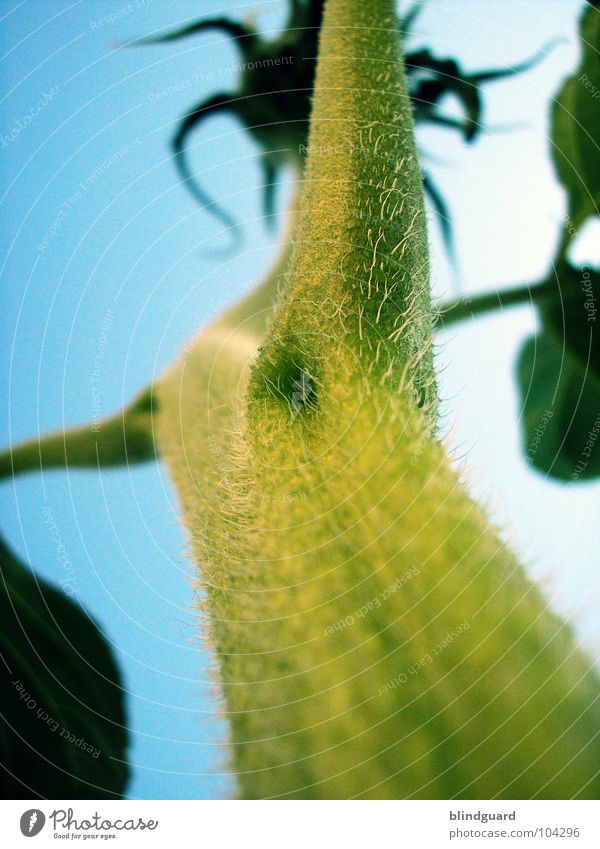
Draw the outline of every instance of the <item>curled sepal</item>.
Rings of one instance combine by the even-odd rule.
[[[415,118],[417,122],[440,124],[460,131],[467,142],[473,141],[481,131],[483,126],[483,106],[480,85],[523,73],[533,67],[546,56],[552,45],[548,44],[530,58],[512,67],[489,69],[473,73],[466,73],[454,59],[436,57],[427,47],[406,55],[406,63],[410,93],[415,108]],[[458,121],[439,112],[439,104],[448,95],[454,95],[458,100],[463,110],[464,118]]]
[[[205,192],[192,172],[187,156],[187,144],[189,136],[207,118],[216,114],[238,114],[236,101],[232,99],[226,94],[217,94],[196,104],[182,119],[172,143],[175,165],[184,184],[199,204],[211,211],[213,215],[221,221],[227,229],[231,230],[236,238],[235,229],[237,225],[233,217]]]
[[[131,42],[126,46],[148,46],[169,43],[176,41],[211,30],[221,31],[235,40],[243,55],[245,55],[255,47],[258,37],[256,31],[247,25],[224,17],[219,17],[196,21],[184,27],[155,36],[142,37]]]

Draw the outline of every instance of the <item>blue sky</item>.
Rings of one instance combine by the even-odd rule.
[[[198,328],[258,281],[276,250],[276,236],[267,235],[261,219],[257,150],[232,118],[214,118],[193,139],[192,161],[204,184],[242,222],[245,242],[239,255],[216,258],[209,253],[228,243],[221,224],[196,205],[177,179],[167,144],[180,115],[204,96],[235,87],[237,54],[232,44],[216,32],[170,46],[130,50],[116,49],[122,41],[207,14],[253,15],[261,28],[274,31],[284,21],[284,2],[247,3],[134,0],[12,2],[2,2],[2,105],[0,110],[2,311],[2,388],[8,400],[1,413],[2,444],[114,412],[167,365]],[[125,676],[131,730],[132,798],[220,798],[232,793],[233,783],[226,771],[226,726],[218,719],[210,658],[199,641],[188,560],[174,492],[162,468],[149,465],[105,472],[50,472],[1,485],[1,527],[13,548],[52,581],[62,578],[43,509],[50,508],[72,567],[76,597],[98,621],[116,651]],[[430,0],[418,23],[414,44],[429,43],[441,54],[458,56],[468,70],[517,63],[557,36],[563,40],[537,68],[517,79],[487,87],[487,124],[499,128],[469,148],[445,130],[425,130],[418,136],[430,169],[449,201],[455,226],[461,289],[470,293],[538,279],[548,270],[565,203],[548,158],[548,104],[560,81],[576,64],[576,0],[510,3],[469,0]],[[596,657],[600,656],[598,558],[600,531],[592,506],[600,491],[598,483],[564,487],[534,474],[521,457],[513,369],[519,342],[536,325],[533,313],[526,307],[453,329],[438,339],[446,434],[475,493],[484,499],[535,577],[541,579],[554,606],[574,621],[578,635]],[[435,220],[430,220],[434,292],[451,297],[454,285]],[[598,240],[588,233],[575,247],[579,262],[590,258]]]

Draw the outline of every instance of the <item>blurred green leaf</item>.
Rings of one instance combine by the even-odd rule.
[[[600,381],[600,330],[598,326],[598,315],[600,307],[600,272],[588,266],[578,269],[565,262],[557,271],[558,285],[551,290],[552,296],[539,301],[539,308],[543,325],[548,328],[567,350],[569,355],[578,359],[582,368],[593,373]]]
[[[125,754],[127,737],[123,690],[118,669],[108,643],[98,627],[78,604],[37,577],[34,572],[17,561],[0,539],[0,615],[2,622],[0,641],[2,688],[2,718],[0,738],[0,789],[2,798],[25,798],[76,799],[117,798],[123,794],[128,776]]]
[[[561,297],[547,301],[541,308],[543,328],[539,334],[527,340],[520,353],[517,370],[522,400],[522,421],[523,447],[527,461],[549,476],[562,480],[573,481],[590,479],[600,474],[600,367],[600,349],[597,330],[594,336],[600,279],[600,275],[590,270],[578,272],[570,267],[562,276]]]
[[[558,176],[567,194],[569,219],[566,223],[558,257],[555,261],[557,285],[548,289],[548,296],[538,303],[542,328],[540,333],[526,342],[520,353],[517,369],[522,399],[522,434],[526,459],[539,470],[552,477],[567,481],[586,480],[600,475],[600,448],[597,444],[600,425],[600,335],[596,327],[600,294],[600,274],[589,267],[574,269],[566,259],[566,248],[589,217],[597,215],[600,202],[600,146],[598,142],[598,123],[600,115],[600,10],[595,2],[586,4],[580,21],[581,59],[577,69],[562,85],[552,107],[552,154]]]
[[[600,207],[600,143],[598,137],[598,124],[600,108],[600,8],[595,4],[587,4],[580,22],[580,35],[582,51],[580,64],[572,76],[567,79],[559,91],[552,109],[552,154],[558,176],[568,195],[568,210],[570,221],[566,229],[567,237],[571,239],[591,215],[597,215]]]

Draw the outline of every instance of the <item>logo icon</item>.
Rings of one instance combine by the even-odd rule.
[[[23,835],[27,837],[33,837],[40,833],[44,826],[46,818],[43,812],[38,809],[30,809],[23,813],[20,819],[20,828]]]

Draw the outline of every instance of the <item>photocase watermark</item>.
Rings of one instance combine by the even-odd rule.
[[[89,26],[92,31],[100,30],[107,26],[110,26],[136,12],[148,8],[154,4],[154,0],[131,0],[131,1],[112,11],[104,15],[90,20]]]
[[[586,73],[583,73],[578,79],[578,80],[590,94],[593,97],[591,98],[600,100],[600,87],[591,81]]]
[[[596,444],[597,439],[600,432],[600,413],[599,413],[592,428],[588,433],[587,438],[581,453],[580,458],[571,475],[571,479],[575,481],[584,473]]]
[[[259,493],[254,497],[259,501],[274,503],[294,503],[307,500],[307,496],[306,492],[301,492],[297,493],[287,493],[280,495],[275,495]]]
[[[52,733],[59,732],[59,736],[83,751],[88,752],[96,760],[102,751],[89,743],[82,737],[78,737],[64,726],[57,720],[52,717],[50,713],[38,705],[37,701],[18,678],[11,682],[28,711],[35,711],[36,718],[45,725]]]
[[[444,650],[456,640],[459,635],[469,630],[470,624],[465,620],[453,629],[447,632],[443,638],[431,651],[426,653],[405,670],[379,688],[378,695],[383,695],[394,690],[408,682],[412,676],[416,675],[425,667],[432,663],[436,657],[440,655]]]
[[[22,814],[20,818],[20,829],[23,836],[29,837],[33,837],[38,835],[44,827],[46,819],[45,814],[39,809],[29,809]]]
[[[106,818],[96,811],[92,814],[79,819],[75,817],[73,808],[67,809],[56,809],[47,817],[51,823],[56,837],[68,837],[75,838],[83,836],[77,832],[84,832],[83,839],[115,837],[116,835],[109,832],[156,830],[160,821],[152,819],[146,820],[140,817],[130,818],[120,817],[114,820]],[[57,833],[59,827],[67,832],[64,834]],[[100,835],[88,832],[100,832]]]
[[[284,56],[282,57],[268,57],[248,62],[237,62],[224,66],[213,68],[209,70],[195,73],[187,77],[183,77],[165,85],[161,88],[153,92],[149,92],[146,96],[149,102],[154,102],[170,98],[183,91],[194,90],[201,84],[216,81],[223,77],[234,74],[240,74],[244,72],[293,65],[294,56]]]
[[[535,429],[533,437],[529,444],[527,451],[526,459],[529,464],[533,463],[537,452],[543,438],[545,432],[550,420],[553,416],[553,412],[550,410],[545,410],[536,429]]]
[[[596,300],[595,294],[592,287],[592,283],[590,269],[587,265],[582,268],[582,275],[581,286],[585,298],[583,306],[586,311],[588,323],[595,322],[597,313]]]
[[[109,336],[114,324],[115,311],[108,309],[104,316],[100,335],[97,343],[92,370],[90,376],[90,380],[92,403],[92,420],[91,431],[97,434],[100,430],[100,423],[102,416],[102,409],[100,385],[106,346],[108,345]]]
[[[323,633],[327,636],[339,632],[352,625],[358,620],[363,618],[369,613],[376,609],[380,608],[393,594],[399,590],[413,578],[419,574],[418,567],[413,567],[399,577],[391,584],[375,596],[358,608],[352,613],[325,628]]]
[[[118,817],[115,821],[105,817],[96,810],[93,814],[87,814],[82,817],[76,818],[73,807],[66,809],[55,809],[47,816],[39,809],[29,809],[20,816],[20,829],[23,836],[28,837],[33,837],[40,833],[47,822],[52,828],[54,838],[65,839],[80,839],[86,842],[95,839],[107,840],[116,838],[119,832],[147,831],[155,831],[159,825],[159,819],[144,819],[140,817]]]
[[[43,253],[62,228],[64,222],[73,208],[84,196],[96,182],[99,178],[117,163],[126,155],[139,146],[143,142],[139,136],[132,141],[124,145],[92,169],[79,183],[77,187],[61,204],[58,212],[36,247],[38,253]]]
[[[66,594],[70,596],[75,595],[78,591],[74,568],[69,558],[59,529],[51,509],[47,504],[42,510],[46,526],[54,544],[56,552],[56,558],[65,574],[59,580],[60,585]]]
[[[353,219],[363,225],[370,225],[381,226],[383,222],[388,221],[390,216],[384,207],[375,214],[369,212],[367,208],[352,207],[348,206],[344,211],[344,217],[349,220]],[[312,212],[311,208],[307,207],[307,212]],[[316,209],[318,215],[318,207]]]
[[[90,188],[102,175],[116,164],[126,155],[137,148],[142,144],[143,140],[140,136],[125,144],[112,154],[92,169],[78,185],[83,192],[87,192]]]
[[[327,154],[352,155],[372,159],[382,159],[393,164],[395,169],[399,170],[402,165],[402,160],[398,156],[396,152],[383,149],[379,149],[377,143],[372,146],[345,141],[341,144],[327,145],[309,144],[305,143],[298,146],[298,152],[303,155],[311,154],[313,156]]]
[[[15,142],[21,134],[33,121],[49,104],[56,96],[59,92],[59,86],[53,85],[48,92],[44,93],[34,105],[30,109],[30,110],[19,118],[13,119],[12,124],[12,129],[6,134],[0,133],[0,148],[4,149],[10,144]]]

